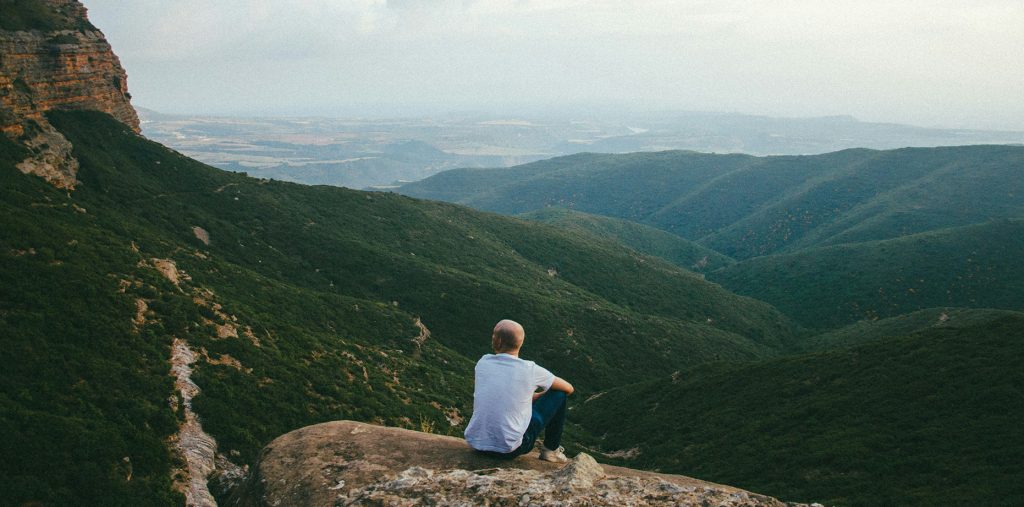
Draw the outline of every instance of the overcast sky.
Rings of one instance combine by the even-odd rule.
[[[320,115],[412,115],[456,110],[477,110],[513,115],[555,108],[582,111],[592,108],[719,111],[788,116],[852,115],[863,120],[964,127],[1024,129],[1024,0],[678,0],[84,0],[94,24],[104,31],[127,70],[134,104],[166,112],[225,114]]]

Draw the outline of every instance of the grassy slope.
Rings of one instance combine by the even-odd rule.
[[[905,149],[867,153],[867,157],[840,167],[828,177],[802,188],[713,234],[702,238],[702,243],[737,259],[798,250],[818,245],[889,238],[936,229],[982,222],[993,218],[1024,217],[1024,148],[996,146],[968,146],[951,148]]]
[[[22,154],[3,144],[3,236],[0,240],[0,334],[4,339],[2,417],[7,456],[36,456],[0,465],[1,495],[17,503],[24,501],[147,504],[175,503],[167,482],[171,459],[164,443],[180,416],[167,407],[171,386],[167,363],[172,336],[182,338],[214,359],[236,358],[243,368],[200,360],[193,377],[203,390],[194,405],[223,451],[236,450],[250,463],[262,445],[283,432],[318,421],[347,418],[458,433],[443,417],[451,407],[469,415],[472,361],[487,350],[487,334],[497,318],[518,318],[528,329],[526,356],[573,380],[583,393],[610,386],[624,369],[654,375],[716,359],[746,360],[775,355],[794,341],[790,323],[771,307],[730,293],[668,263],[612,243],[589,239],[537,224],[394,195],[263,181],[213,169],[138,137],[105,114],[55,112],[50,119],[74,144],[82,185],[70,196],[12,168]],[[154,258],[173,259],[188,277],[175,287],[151,267]],[[433,332],[421,348],[414,344],[417,317]],[[147,303],[146,324],[132,325],[137,299]],[[217,338],[216,325],[235,325],[239,337]],[[204,245],[192,233],[196,225],[210,232],[210,245]]]
[[[855,347],[767,361],[750,365],[705,365],[669,378],[616,389],[586,403],[576,415],[589,429],[605,438],[597,444],[608,451],[638,447],[641,455],[626,464],[697,476],[792,500],[818,501],[830,505],[1020,505],[1024,500],[1024,440],[1018,426],[1024,412],[1024,313],[1000,312],[933,327]]]
[[[416,351],[408,339],[417,334],[412,315],[387,306],[276,280],[208,254],[201,269],[188,261],[202,252],[147,220],[157,212],[119,195],[121,206],[107,206],[93,194],[117,191],[118,187],[102,186],[86,155],[80,177],[93,188],[76,192],[74,199],[39,180],[13,170],[14,155],[0,164],[3,189],[1,203],[4,233],[0,239],[0,360],[6,366],[0,374],[0,426],[5,435],[0,454],[13,458],[0,463],[0,496],[15,505],[33,501],[56,505],[175,505],[183,501],[170,492],[171,465],[166,438],[176,431],[181,413],[172,411],[167,401],[173,390],[168,361],[172,337],[184,338],[216,359],[225,352],[240,360],[246,371],[201,362],[194,377],[205,392],[195,403],[208,430],[217,435],[223,450],[240,450],[248,462],[269,439],[288,429],[326,419],[353,418],[401,425],[405,417],[421,418],[443,430],[444,417],[431,403],[464,408],[472,362],[433,342]],[[174,184],[156,180],[145,186],[132,159],[158,153],[161,163],[185,161],[148,143],[139,151],[139,140],[110,118],[87,118],[77,126],[110,138],[99,150],[120,164],[121,185],[141,184],[135,197],[146,200]],[[210,319],[224,324],[210,309],[195,305],[193,288],[201,285],[214,291],[210,299],[259,335],[261,348],[239,339],[218,340]],[[194,279],[176,288],[149,265],[151,258],[178,257]],[[146,325],[134,325],[136,299],[147,302]],[[182,186],[202,181],[180,178]],[[402,380],[397,386],[385,367]],[[364,380],[362,364],[371,366]]]
[[[488,346],[479,342],[479,329],[489,330],[492,311],[542,315],[551,312],[578,314],[578,319],[559,318],[559,329],[536,328],[535,333],[553,341],[568,326],[577,326],[575,340],[585,339],[593,329],[586,319],[635,320],[673,326],[692,323],[706,328],[701,334],[733,339],[752,351],[757,345],[741,338],[760,336],[773,347],[788,337],[784,319],[766,304],[736,296],[657,259],[639,257],[629,249],[608,243],[590,243],[579,237],[523,221],[484,214],[441,203],[417,201],[391,194],[371,193],[261,181],[223,173],[184,159],[172,162],[181,167],[140,174],[142,180],[123,186],[125,161],[100,159],[112,150],[96,149],[82,157],[98,178],[111,179],[83,185],[82,196],[101,197],[111,205],[131,198],[131,212],[164,231],[197,245],[189,229],[196,224],[208,229],[213,242],[208,250],[236,264],[248,266],[262,274],[317,288],[326,288],[355,297],[398,303],[402,309],[418,314],[445,344],[472,357]],[[83,146],[102,146],[103,136],[78,125],[73,134]],[[147,198],[137,192],[150,180],[178,185],[182,188],[153,189]],[[145,166],[147,156],[163,156],[159,145],[144,145],[148,152],[135,163]],[[102,194],[92,193],[91,188],[104,188]],[[557,276],[549,276],[548,269],[557,269]],[[709,317],[715,325],[702,326]]]
[[[552,205],[645,223],[701,243],[728,256],[741,259],[821,245],[886,238],[1000,218],[1024,217],[1024,148],[1011,146],[968,146],[880,151],[850,150],[816,156],[758,157],[671,152],[606,155],[586,154],[543,161],[505,170],[460,170],[446,172],[399,188],[404,194],[449,200],[504,213],[522,213]]]
[[[791,254],[768,256],[738,263],[708,275],[712,279],[733,290],[771,303],[809,328],[820,329],[833,328],[862,319],[884,318],[930,307],[951,306],[1019,310],[1024,308],[1024,265],[1019,261],[1024,254],[1024,220],[1001,220],[988,223],[912,235],[896,239],[810,249]]]
[[[563,207],[594,214],[641,221],[683,195],[695,190],[710,180],[735,169],[746,167],[758,159],[743,155],[715,155],[673,151],[619,155],[579,154],[551,159],[506,169],[463,169],[443,172],[420,181],[401,186],[399,191],[408,195],[456,202],[487,210],[510,214],[516,214],[552,206]]]
[[[678,266],[697,272],[712,271],[736,262],[721,254],[675,235],[655,228],[634,222],[575,211],[562,208],[550,207],[520,215],[521,218],[538,221],[584,234],[590,234],[622,243],[642,253],[662,258]]]
[[[796,156],[764,157],[752,159],[749,164],[715,178],[693,192],[683,195],[651,216],[647,221],[675,234],[694,240],[712,237],[717,233],[760,214],[785,199],[801,195],[828,181],[847,168],[857,166],[874,157],[876,152],[870,150],[858,149],[813,156]],[[740,237],[736,245],[726,245],[731,250],[742,251],[742,245],[750,237]],[[760,234],[760,230],[753,229],[747,234]]]
[[[1019,315],[1021,313],[1007,310],[943,307],[925,309],[885,319],[860,321],[841,328],[816,335],[801,342],[802,347],[807,351],[816,351],[845,348],[849,348],[895,336],[901,336],[933,329],[970,327],[980,325],[1003,316]]]
[[[71,207],[68,198],[39,179],[26,177],[12,168],[25,154],[0,135],[0,185],[3,189],[0,205],[4,232],[0,237],[0,360],[4,367],[0,373],[0,429],[6,437],[0,444],[0,496],[15,506],[30,500],[46,500],[53,504],[99,504],[109,497],[117,503],[172,503],[165,437],[177,429],[175,417],[164,402],[172,387],[166,365],[169,342],[166,334],[153,328],[137,334],[131,329],[131,300],[118,294],[118,280],[106,274],[128,271],[135,261],[113,232],[104,230]],[[129,467],[121,458],[130,457],[135,480],[125,482]]]

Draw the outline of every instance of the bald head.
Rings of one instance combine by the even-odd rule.
[[[492,334],[492,347],[496,353],[509,353],[518,352],[522,345],[525,337],[525,330],[521,325],[514,321],[506,319],[497,323]]]

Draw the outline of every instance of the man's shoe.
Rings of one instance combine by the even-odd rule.
[[[550,450],[543,446],[541,446],[539,457],[542,460],[557,463],[565,463],[570,460],[564,455],[564,447],[561,446],[554,450]]]

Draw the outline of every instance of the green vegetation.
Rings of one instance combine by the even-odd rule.
[[[876,151],[860,149],[812,156],[759,157],[672,152],[613,155],[582,154],[543,161],[507,169],[448,171],[399,188],[403,194],[451,201],[501,213],[518,214],[554,206],[648,224],[696,242],[737,260],[818,246],[888,238],[995,219],[1024,217],[1024,146],[967,146]]]
[[[264,444],[282,433],[311,423],[345,418],[459,434],[463,427],[445,416],[470,414],[473,360],[489,349],[487,337],[496,319],[514,317],[525,325],[530,339],[523,354],[568,377],[583,394],[614,386],[624,370],[655,376],[709,361],[771,358],[795,346],[797,336],[788,320],[768,305],[733,294],[667,262],[607,241],[534,223],[396,195],[259,180],[205,166],[140,137],[103,113],[54,111],[48,119],[74,144],[81,185],[70,195],[12,167],[25,154],[7,141],[0,143],[0,221],[0,332],[5,369],[1,372],[0,425],[6,432],[5,455],[23,458],[0,463],[0,496],[14,503],[163,505],[181,502],[170,488],[171,470],[179,465],[166,446],[183,414],[168,403],[174,392],[168,364],[172,339],[181,337],[200,355],[192,377],[202,390],[192,405],[224,453],[251,464]],[[154,269],[160,259],[173,260],[180,275],[177,285]],[[209,234],[209,245],[198,238],[196,226]],[[423,340],[417,321],[431,331]]]
[[[573,232],[596,234],[688,267],[643,225],[628,227],[617,219],[655,227],[738,260],[705,273],[729,289],[770,303],[805,327],[822,333],[790,344],[785,350],[807,354],[740,364],[706,364],[675,372],[671,376],[601,393],[580,407],[574,417],[592,437],[588,445],[609,452],[639,449],[640,456],[623,464],[701,477],[785,498],[841,505],[1021,504],[1024,500],[1020,462],[1024,457],[1024,441],[1016,427],[1024,409],[1020,363],[1024,350],[1024,238],[1024,148],[1005,145],[883,151],[851,150],[815,156],[756,157],[675,152],[563,157],[503,170],[454,170],[399,188],[408,195],[439,198],[499,212],[539,219]],[[600,218],[555,207],[610,217]]]
[[[56,10],[42,2],[19,0],[0,0],[0,30],[17,31],[26,31],[37,30],[46,32],[61,30],[96,30],[96,28],[84,18],[70,17],[67,13]]]
[[[855,347],[742,365],[715,364],[697,367],[668,377],[612,390],[578,407],[576,416],[593,434],[604,436],[592,444],[608,451],[639,448],[639,456],[625,464],[698,477],[745,488],[789,500],[815,501],[830,505],[1019,505],[1024,503],[1024,435],[1018,429],[1024,410],[1024,313],[994,312],[966,319],[950,318],[947,323]]]
[[[519,215],[519,217],[551,224],[563,229],[577,231],[582,234],[590,234],[622,243],[642,253],[664,259],[676,265],[695,272],[711,271],[735,263],[732,259],[714,251],[661,230],[634,222],[578,212],[562,208],[549,207],[544,209]]]
[[[516,318],[530,336],[523,354],[571,380],[579,391],[569,420],[573,443],[608,453],[623,464],[691,475],[781,497],[839,505],[1024,504],[1024,437],[1017,427],[1024,414],[1024,147],[986,146],[880,151],[856,149],[822,155],[762,157],[675,152],[567,156],[502,170],[454,170],[400,188],[407,196],[269,181],[213,169],[140,137],[107,115],[94,112],[52,112],[48,120],[73,143],[81,184],[74,192],[61,191],[14,168],[29,153],[0,135],[0,455],[0,499],[11,505],[180,505],[173,483],[183,465],[171,447],[186,412],[170,371],[172,342],[183,339],[197,356],[191,377],[201,389],[192,406],[224,455],[241,464],[254,464],[263,445],[284,432],[326,420],[351,419],[459,435],[471,411],[473,360],[489,350],[488,333],[496,319]],[[72,10],[36,1],[0,0],[0,31],[39,31],[52,45],[72,43],[93,25]],[[458,159],[424,144],[400,143],[384,148],[396,168],[422,171],[424,159],[454,165]],[[321,160],[352,159],[341,145],[316,148]],[[439,199],[520,217],[502,216],[413,197]],[[381,161],[375,158],[359,166],[380,178]],[[326,181],[335,178],[323,163],[308,167]]]
[[[1006,316],[1020,315],[1019,313],[1005,310],[956,308],[931,308],[885,319],[861,321],[839,329],[816,335],[802,342],[802,346],[808,351],[848,348],[890,337],[907,335],[931,329],[948,328],[962,328],[982,326],[991,321]]]
[[[131,300],[118,293],[118,280],[107,273],[121,273],[134,262],[127,247],[118,248],[118,237],[73,210],[67,197],[39,179],[26,177],[12,168],[22,154],[0,136],[0,206],[4,234],[0,235],[0,354],[0,430],[5,435],[0,452],[0,496],[13,505],[36,500],[55,505],[86,504],[134,504],[171,503],[169,457],[164,438],[177,430],[174,415],[164,402],[173,387],[166,367],[170,341],[159,325],[137,333],[131,330]]]
[[[703,244],[739,258],[782,252],[791,252],[815,246],[884,239],[944,228],[971,224],[994,219],[1024,217],[1024,179],[1020,173],[1024,163],[1024,148],[1009,146],[968,146],[948,148],[905,149],[882,152],[868,152],[859,160],[850,161],[824,178],[816,176],[780,199],[722,230],[702,239]],[[828,170],[828,163],[820,168]]]
[[[497,319],[511,317],[525,324],[529,338],[524,354],[572,380],[581,394],[571,416],[573,438],[608,452],[639,447],[641,455],[627,464],[696,476],[786,498],[848,505],[1021,502],[1020,439],[1022,337],[1022,252],[1020,147],[978,147],[882,152],[852,150],[814,157],[757,157],[669,152],[617,156],[577,155],[500,171],[453,171],[417,187],[426,194],[490,204],[499,212],[529,212],[525,220],[397,195],[269,181],[213,169],[144,139],[103,113],[55,111],[48,118],[74,145],[82,185],[69,195],[13,168],[26,151],[0,137],[0,362],[0,429],[6,433],[3,455],[24,457],[0,463],[0,497],[21,503],[159,505],[181,503],[170,482],[179,464],[167,445],[184,416],[168,370],[171,342],[180,337],[199,355],[192,377],[202,390],[192,405],[225,454],[251,465],[264,444],[286,431],[325,420],[353,419],[459,435],[470,412],[473,361],[490,347],[486,336]],[[705,274],[723,287],[687,270],[706,257]],[[171,260],[179,273],[177,282],[159,273]],[[737,262],[702,245],[713,245],[747,260]],[[625,371],[640,384],[619,388]],[[802,326],[769,305],[729,289],[774,303]],[[804,328],[827,331],[809,339]]]
[[[945,229],[888,240],[867,242],[804,250],[796,253],[757,258],[735,264],[708,275],[712,279],[733,290],[771,303],[809,328],[830,329],[863,319],[885,318],[931,307],[948,306],[1024,310],[1024,265],[1019,261],[1024,255],[1024,220],[1000,220],[977,225]]]
[[[689,152],[658,152],[620,155],[580,154],[550,159],[505,169],[461,169],[443,172],[420,181],[404,185],[397,190],[403,194],[460,203],[486,210],[509,214],[523,213],[553,206],[641,222],[677,199],[719,176],[755,163],[760,159],[744,155],[714,155]]]
[[[12,167],[23,160],[29,155],[29,151],[21,145],[16,143],[5,136],[0,136],[0,164],[6,167]]]

